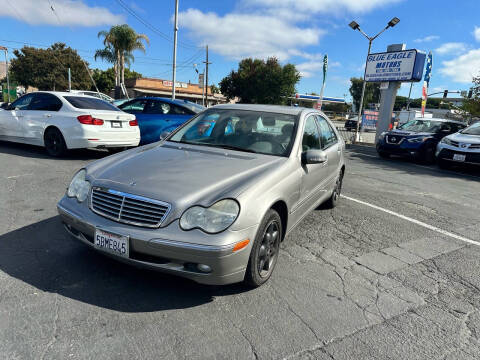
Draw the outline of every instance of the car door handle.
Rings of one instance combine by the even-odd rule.
[[[44,114],[44,116],[49,118],[53,116],[50,114]]]

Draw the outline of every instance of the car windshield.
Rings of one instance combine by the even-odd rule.
[[[416,119],[408,122],[399,126],[398,129],[403,130],[415,132],[430,132],[432,133],[437,132],[442,128],[442,124],[446,124],[445,123],[441,121],[429,120],[430,119],[420,120]]]
[[[205,107],[192,102],[185,102],[181,103],[182,106],[187,108],[192,111],[196,114],[201,112],[206,109]]]
[[[167,139],[169,141],[229,149],[247,152],[281,156],[289,156],[295,135],[297,117],[293,115],[244,110],[211,109],[199,114]]]
[[[480,137],[480,122],[478,122],[474,124],[461,131],[462,134],[471,135],[479,135]]]
[[[91,97],[73,96],[66,96],[64,97],[73,107],[80,109],[101,110],[118,111],[122,111],[115,106],[103,100]]]

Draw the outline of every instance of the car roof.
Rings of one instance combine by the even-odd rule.
[[[270,105],[248,104],[223,104],[212,107],[217,109],[240,110],[260,111],[264,112],[277,113],[292,115],[298,115],[304,111],[315,111],[317,110],[300,107],[287,106],[277,105]]]
[[[36,91],[31,93],[31,94],[40,93],[46,93],[61,96],[72,96],[72,95],[76,96],[92,97],[92,96],[81,93],[77,93],[65,91]]]
[[[411,120],[429,120],[441,122],[447,122],[459,124],[465,125],[465,123],[461,121],[457,120],[450,119],[434,118],[427,118],[417,117]]]
[[[185,100],[176,100],[178,99],[173,100],[168,98],[161,97],[147,96],[141,96],[143,97],[138,97],[130,100],[146,99],[147,100],[158,100],[165,101],[163,102],[179,105],[192,104],[198,105],[198,104]]]

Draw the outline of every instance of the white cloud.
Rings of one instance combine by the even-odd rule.
[[[209,45],[212,50],[226,57],[237,60],[246,57],[265,58],[275,56],[280,60],[284,60],[301,53],[300,48],[317,44],[325,31],[317,28],[301,28],[281,19],[272,16],[231,13],[222,17],[214,13],[205,13],[196,9],[190,9],[179,14],[179,25],[190,30],[192,36]]]
[[[475,26],[473,34],[476,40],[479,41],[480,41],[480,27]]]
[[[295,0],[243,0],[244,5],[247,6],[259,7],[277,13],[286,15],[290,14],[290,17],[297,17],[301,14],[317,14],[321,13],[328,14],[335,14],[340,15],[346,12],[357,13],[366,13],[374,9],[403,1],[404,0],[305,0],[301,1]]]
[[[480,49],[474,49],[449,61],[442,61],[442,67],[439,72],[449,77],[454,81],[461,83],[471,83],[474,76],[478,76],[480,71]]]
[[[321,61],[309,61],[305,62],[295,65],[297,69],[300,73],[302,77],[307,78],[309,78],[317,76],[323,76],[323,60]],[[328,67],[331,68],[339,67],[341,66],[340,62],[336,61],[332,61],[334,62],[329,62]]]
[[[93,26],[118,24],[125,21],[124,16],[114,14],[104,7],[89,6],[81,0],[57,0],[51,2],[56,12],[52,11],[49,2],[37,0],[0,0],[0,16],[14,18],[32,25],[37,25],[72,26]]]
[[[419,38],[414,40],[415,43],[419,43],[430,42],[436,40],[438,40],[440,37],[436,35],[430,35],[423,38]]]
[[[446,55],[454,53],[460,53],[466,51],[467,47],[466,44],[459,42],[450,42],[442,44],[439,48],[438,47],[435,51],[437,54],[442,55]]]

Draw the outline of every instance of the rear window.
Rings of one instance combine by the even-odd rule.
[[[86,97],[74,96],[67,96],[63,97],[74,107],[80,109],[102,110],[117,111],[122,111],[115,106],[100,99]]]
[[[199,113],[206,109],[206,108],[202,106],[192,102],[185,102],[181,104],[181,105],[185,107],[191,111],[195,114]]]

